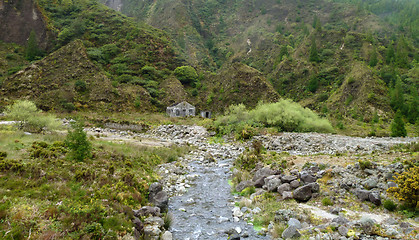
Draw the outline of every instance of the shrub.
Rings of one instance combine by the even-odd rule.
[[[384,208],[390,211],[395,211],[397,209],[397,205],[391,200],[390,199],[386,199],[385,201],[384,199],[383,206]]]
[[[180,66],[182,67],[177,67],[174,72],[175,75],[178,80],[183,84],[189,84],[194,82],[198,79],[198,75],[196,71],[193,67],[189,66]]]
[[[85,81],[83,80],[78,80],[75,82],[75,86],[74,86],[76,91],[79,92],[85,92],[87,89],[87,85]]]
[[[371,168],[372,164],[369,160],[364,160],[366,161],[361,160],[357,161],[359,162],[359,165],[362,170],[368,169]]]
[[[52,114],[44,115],[41,111],[37,109],[36,105],[32,102],[27,100],[18,100],[13,105],[7,106],[5,112],[8,117],[15,121],[18,121],[17,125],[19,129],[30,132],[40,132],[46,129],[50,130],[54,130],[60,128],[60,122],[56,120],[55,116],[51,115]]]
[[[91,143],[88,141],[86,132],[84,132],[83,127],[83,123],[79,121],[76,121],[71,123],[72,130],[68,132],[65,142],[70,151],[70,158],[78,161],[82,161],[87,158],[90,158],[92,154],[91,151]]]
[[[401,174],[398,174],[395,181],[399,187],[392,187],[387,190],[388,192],[392,192],[398,200],[403,201],[409,206],[413,208],[417,208],[419,201],[419,166],[414,166],[409,169]]]
[[[333,204],[332,200],[329,198],[326,197],[321,200],[323,201],[321,201],[323,206],[332,206]]]
[[[398,110],[393,121],[391,124],[390,129],[391,127],[391,136],[394,137],[403,137],[407,136],[407,132],[402,118],[402,113],[399,111]]]

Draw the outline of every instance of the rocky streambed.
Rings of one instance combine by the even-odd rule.
[[[419,237],[414,231],[418,231],[417,219],[406,221],[400,217],[384,211],[375,211],[373,206],[379,206],[386,197],[385,191],[392,183],[391,176],[402,170],[401,164],[396,163],[383,165],[373,162],[371,169],[361,169],[357,161],[335,166],[328,165],[326,169],[320,170],[317,164],[305,164],[304,170],[298,164],[284,174],[271,169],[269,171],[260,166],[253,173],[253,179],[249,180],[243,188],[250,186],[256,187],[256,193],[247,198],[231,194],[230,182],[232,162],[247,148],[251,147],[251,143],[237,143],[226,140],[223,144],[209,143],[210,134],[202,127],[192,126],[163,125],[144,133],[137,133],[96,128],[87,130],[100,137],[107,137],[116,140],[121,136],[124,140],[142,142],[146,139],[156,146],[175,144],[187,144],[197,147],[191,153],[175,162],[164,164],[159,167],[161,191],[167,198],[168,211],[172,216],[172,226],[163,234],[161,224],[146,220],[141,226],[148,225],[149,239],[158,239],[159,235],[164,239],[269,239],[274,224],[279,222],[289,227],[283,231],[282,237],[286,239],[297,234],[309,235],[311,239],[414,239]],[[258,136],[253,139],[258,140],[270,151],[287,152],[292,155],[335,154],[343,154],[359,156],[376,152],[387,152],[395,145],[418,141],[418,138],[356,138],[327,134],[305,133],[286,133],[274,136]],[[259,229],[257,233],[251,224],[254,215],[261,211],[259,207],[251,206],[257,194],[261,195],[266,192],[274,193],[278,201],[300,197],[298,205],[294,200],[285,201],[285,209],[277,209],[275,220],[267,229]],[[326,207],[311,199],[318,199],[324,197],[331,198],[336,204],[332,207]],[[371,229],[379,223],[385,237],[376,235]],[[310,196],[304,196],[305,192],[295,194],[295,190],[300,189],[310,190]],[[238,202],[248,202],[250,207],[238,207]],[[262,180],[256,177],[258,171],[269,173],[262,176]],[[326,175],[330,176],[329,180],[318,182]],[[352,208],[355,204],[360,208]],[[312,221],[313,217],[319,221]]]

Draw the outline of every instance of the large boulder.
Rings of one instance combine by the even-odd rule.
[[[370,201],[376,205],[377,206],[381,205],[381,200],[380,193],[378,192],[370,192],[369,197],[369,201]]]
[[[308,185],[304,185],[306,186],[302,186],[294,190],[293,195],[293,196],[295,200],[305,202],[309,200],[312,196],[312,187]]]
[[[149,216],[149,215],[154,216],[160,216],[160,208],[156,207],[149,206],[145,206],[138,210],[133,210],[134,216],[139,218]]]
[[[269,176],[274,175],[276,172],[268,167],[263,167],[265,168],[262,168],[257,171],[256,172],[253,178],[253,180],[254,182],[259,179],[261,178],[265,178]]]
[[[302,173],[301,174],[300,179],[306,184],[315,182],[317,179],[316,177],[309,173],[305,172],[304,172]]]
[[[258,179],[256,179],[253,183],[253,185],[257,188],[262,188],[265,183],[265,181],[264,181],[266,177],[262,177]]]
[[[241,181],[236,187],[236,191],[239,192],[243,191],[245,188],[253,186],[253,182],[250,180],[244,180],[246,181]]]
[[[270,192],[276,191],[278,187],[281,183],[281,180],[279,178],[275,178],[271,180],[265,185],[267,186],[267,190]]]
[[[360,200],[364,201],[369,200],[369,197],[370,191],[361,189],[357,189],[355,190],[355,194]]]
[[[167,192],[163,191],[159,191],[154,197],[150,199],[150,202],[154,204],[154,206],[155,206],[161,209],[163,212],[167,210],[168,206],[168,200],[169,200]]]
[[[283,231],[282,236],[283,239],[286,239],[299,238],[301,235],[297,229],[296,226],[289,226],[288,228]]]
[[[289,183],[297,179],[297,176],[291,175],[286,175],[281,177],[282,182],[287,183]]]
[[[283,192],[286,191],[290,191],[291,189],[291,187],[289,183],[285,183],[281,184],[279,187],[278,185],[277,192],[282,195]]]
[[[162,184],[158,182],[156,182],[152,183],[149,187],[149,200],[153,199],[156,194],[163,190],[163,188]]]

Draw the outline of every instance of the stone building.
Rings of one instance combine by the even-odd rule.
[[[194,106],[185,101],[183,101],[183,102],[175,104],[171,106],[167,107],[166,112],[170,117],[178,117],[195,116],[195,114],[196,110]]]

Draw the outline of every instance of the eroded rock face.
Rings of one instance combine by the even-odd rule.
[[[17,1],[0,1],[0,40],[7,42],[12,42],[21,45],[25,45],[29,36],[31,31],[34,30],[36,34],[39,47],[45,50],[49,49],[48,41],[51,37],[47,30],[46,25],[43,21],[43,17],[33,0],[21,0]]]

